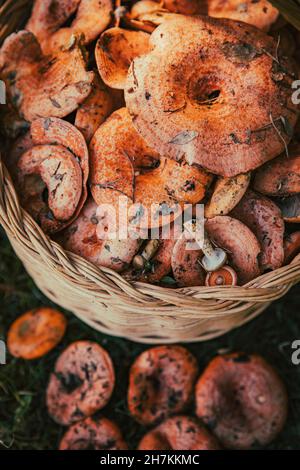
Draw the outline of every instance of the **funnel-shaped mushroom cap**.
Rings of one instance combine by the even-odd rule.
[[[242,222],[250,228],[256,236],[261,244],[262,250],[260,261],[263,270],[280,268],[284,261],[284,256],[283,241],[285,229],[284,222],[281,212],[274,202],[267,198],[249,190],[232,212],[231,215]]]
[[[224,176],[234,176],[258,167],[280,154],[291,139],[291,132],[296,122],[298,114],[297,106],[291,102],[291,86],[296,76],[289,60],[282,57],[277,58],[277,44],[271,37],[251,26],[239,22],[202,17],[188,17],[174,14],[174,19],[166,21],[151,34],[152,52],[134,60],[130,69],[125,95],[127,105],[135,126],[147,143],[161,154],[178,161],[184,159],[190,164],[198,164],[212,172]]]
[[[123,29],[118,27],[114,27],[105,31],[101,36],[96,46],[95,55],[99,72],[104,82],[112,88],[120,89],[124,89],[126,85],[127,76],[130,65],[135,58],[148,52],[150,48],[149,43],[149,35],[141,31],[134,31]]]
[[[47,57],[43,56],[39,45],[34,35],[26,31],[21,31],[8,37],[0,51],[0,73],[6,84],[12,102],[22,116],[28,121],[41,117],[64,117],[74,111],[80,103],[84,101],[91,91],[94,74],[86,71],[86,64],[81,50],[76,45],[71,50],[60,53],[58,57]]]
[[[261,272],[258,259],[261,252],[261,247],[259,242],[251,230],[241,222],[231,217],[225,216],[218,216],[208,220],[205,225],[206,230],[211,240],[216,243],[216,245],[222,248],[228,252],[229,263],[237,273],[240,286],[254,279],[259,276]]]
[[[202,13],[217,18],[226,18],[245,22],[265,31],[269,31],[270,27],[277,19],[279,15],[279,11],[267,0],[243,0],[243,2],[240,0],[199,0],[204,6]]]
[[[32,15],[27,25],[27,29],[37,35],[42,44],[43,52],[50,53],[59,49],[64,49],[70,45],[74,36],[83,37],[84,44],[88,44],[97,38],[102,31],[107,27],[111,19],[113,10],[112,0],[65,0],[58,2],[54,0],[38,0],[35,4],[33,10]],[[76,17],[69,27],[60,28],[76,12],[77,9]]]

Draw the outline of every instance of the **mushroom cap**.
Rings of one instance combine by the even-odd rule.
[[[86,203],[77,219],[63,232],[59,235],[58,240],[66,250],[74,253],[101,267],[105,267],[121,272],[128,267],[139,248],[139,241],[134,239],[129,238],[125,240],[110,239],[104,240],[99,239],[97,235],[97,226],[99,223],[99,218],[97,212],[98,207],[91,198]]]
[[[247,355],[243,353],[235,353],[219,356],[212,360],[202,374],[196,386],[195,396],[196,402],[196,414],[209,428],[213,429],[214,434],[225,448],[234,449],[249,449],[253,446],[269,444],[278,434],[282,429],[286,421],[288,402],[285,386],[273,368],[262,358],[256,355]]]
[[[300,231],[298,231],[287,235],[284,240],[284,263],[285,265],[290,263],[300,252]]]
[[[290,59],[280,57],[280,67],[275,60],[278,43],[264,33],[249,25],[231,20],[174,15],[174,19],[166,21],[152,33],[150,42],[152,47],[151,52],[133,61],[129,73],[125,94],[126,103],[133,120],[133,124],[149,145],[161,154],[178,161],[186,160],[190,164],[197,164],[220,176],[234,176],[258,167],[280,154],[285,148],[282,138],[288,143],[291,137],[283,125],[281,117],[293,128],[298,116],[297,106],[291,102],[290,87],[296,75]],[[286,71],[277,73],[283,67]]]
[[[51,308],[42,307],[37,309],[31,310],[17,318],[11,326],[8,332],[7,342],[9,351],[14,357],[22,358],[26,360],[33,360],[42,357],[55,348],[62,339],[65,333],[67,324],[65,316],[60,312]]]
[[[187,416],[176,416],[168,419],[145,435],[139,443],[138,450],[204,450],[219,450],[220,447],[216,439],[196,418]]]
[[[253,187],[257,191],[267,196],[282,197],[289,196],[300,193],[300,146],[292,149],[289,156],[283,155],[279,157],[258,169],[254,178]]]
[[[259,276],[261,272],[258,259],[261,252],[261,247],[259,242],[251,230],[246,225],[234,218],[227,216],[217,216],[207,221],[205,225],[206,230],[211,240],[215,242],[217,246],[228,252],[229,263],[237,273],[238,277],[239,285],[243,285]]]
[[[59,450],[99,450],[112,451],[119,450],[127,450],[128,448],[124,440],[121,432],[118,426],[113,422],[103,417],[99,418],[87,418],[84,420],[71,426],[67,431],[60,442]]]
[[[115,107],[115,100],[110,90],[102,81],[96,73],[95,78],[92,86],[92,90],[90,94],[83,103],[79,106],[76,114],[75,125],[84,136],[88,144],[99,127],[109,116],[113,111]]]
[[[213,272],[218,270],[224,266],[227,261],[227,253],[222,249],[218,247],[215,247],[214,249],[213,256],[212,254],[208,255],[204,255],[201,261],[202,265],[207,272]]]
[[[207,5],[205,9],[202,13],[217,18],[227,18],[244,22],[252,25],[264,31],[268,31],[273,23],[275,23],[279,15],[279,11],[267,0],[243,0],[243,3],[239,0],[210,0],[206,1],[200,0],[200,3],[203,3]]]
[[[106,351],[96,343],[88,341],[78,341],[71,344],[59,357],[55,365],[54,371],[51,375],[47,390],[46,397],[48,411],[51,417],[59,424],[67,426],[90,416],[105,406],[109,401],[113,391],[115,383],[115,377],[114,368],[110,357]]]
[[[43,56],[38,42],[33,34],[27,31],[21,31],[8,36],[0,50],[0,73],[7,86],[10,98],[22,117],[29,121],[42,117],[55,117],[62,118],[74,111],[87,97],[91,92],[94,73],[86,71],[86,64],[82,52],[76,44],[71,50],[62,52],[56,57]]]
[[[236,286],[238,281],[236,272],[230,267],[228,266],[223,266],[222,268],[217,271],[208,273],[206,277],[205,284],[205,285],[209,287],[230,286]]]
[[[274,269],[278,269],[283,265],[284,259],[284,252],[283,243],[285,228],[284,221],[280,210],[276,204],[271,200],[252,191],[248,190],[240,202],[231,213],[232,216],[245,224],[254,233],[261,245],[262,251],[260,258],[260,264],[263,270]]]
[[[193,240],[186,238],[185,234],[184,232],[176,242],[172,255],[172,268],[175,279],[180,287],[188,287],[204,285],[205,279],[205,272],[201,264],[201,260],[203,256],[203,253],[201,249],[188,249],[193,247]]]
[[[97,64],[100,75],[103,81],[112,88],[121,89],[125,89],[128,72],[130,65],[135,58],[148,52],[150,48],[149,43],[149,34],[139,31],[126,30],[125,28],[114,27],[103,32],[96,45],[95,54]]]
[[[149,0],[140,0],[133,5],[130,12],[130,18],[134,19],[138,19],[141,15],[154,12],[156,11],[160,11],[163,9],[162,8],[161,4],[156,2],[157,1]]]
[[[184,411],[191,399],[194,385],[198,372],[197,362],[192,354],[185,348],[178,346],[158,346],[142,353],[135,361],[131,368],[130,372],[128,394],[128,407],[131,414],[138,422],[144,425],[151,425],[170,416]]]

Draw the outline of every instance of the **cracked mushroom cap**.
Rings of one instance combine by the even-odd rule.
[[[200,421],[195,418],[187,416],[175,416],[177,417],[170,418],[146,434],[139,443],[138,450],[181,450],[219,450],[220,447],[216,439],[203,425]]]
[[[258,445],[264,446],[270,443],[281,431],[285,423],[287,415],[288,401],[285,387],[275,370],[260,356],[241,353],[233,353],[217,357],[211,361],[198,380],[195,391],[196,411],[197,416],[207,425],[225,448],[246,450]]]
[[[206,171],[159,157],[157,153],[148,147],[142,137],[137,133],[132,124],[131,119],[125,107],[113,113],[109,119],[98,129],[90,144],[90,157],[91,173],[90,180],[92,195],[97,204],[111,204],[118,208],[119,196],[126,196],[129,202],[136,204],[136,216],[131,215],[132,221],[141,227],[158,226],[170,221],[180,215],[184,204],[194,204],[202,200],[212,178]],[[136,174],[136,170],[144,166],[147,162],[159,164],[158,168],[151,169],[147,171]]]
[[[296,76],[294,68],[289,59],[277,56],[277,43],[264,33],[249,25],[231,20],[175,15],[173,20],[169,20],[157,28],[151,36],[151,52],[133,61],[129,73],[125,94],[126,103],[136,128],[150,146],[161,154],[178,161],[184,160],[191,164],[197,164],[216,174],[228,177],[247,172],[278,156],[291,138],[291,132],[296,122],[298,114],[297,106],[291,102],[291,85]]]
[[[205,227],[210,239],[219,247],[227,252],[230,266],[236,271],[238,278],[238,284],[243,285],[259,276],[261,272],[259,261],[261,250],[260,244],[253,232],[244,224],[238,220],[228,216],[218,216],[206,221]]]
[[[109,355],[103,348],[96,343],[89,341],[78,341],[71,344],[59,357],[55,365],[54,371],[51,375],[46,394],[46,401],[49,414],[58,424],[68,426],[94,414],[97,411],[103,408],[109,401],[113,391],[115,383],[115,376],[113,364]]]
[[[128,407],[131,414],[138,422],[144,425],[152,425],[170,416],[184,411],[190,402],[193,391],[194,385],[198,372],[197,362],[192,354],[186,349],[180,346],[159,346],[150,349],[142,353],[135,361],[131,368],[130,372],[128,394]]]
[[[31,31],[41,40],[43,51],[48,54],[71,45],[74,37],[82,37],[84,44],[88,44],[97,38],[101,32],[105,30],[112,18],[113,7],[112,0],[65,0],[58,2],[54,0],[39,0],[35,2],[31,17],[26,28]],[[70,26],[62,28],[66,21],[76,13],[76,15]]]
[[[29,134],[25,135],[14,148],[13,153],[10,157],[15,163],[17,169],[14,173],[18,191],[22,198],[23,205],[40,224],[47,233],[54,233],[61,230],[71,223],[78,215],[85,202],[87,195],[87,182],[89,173],[88,150],[83,136],[72,124],[57,118],[49,118],[45,119],[38,119],[32,122]]]
[[[0,51],[0,73],[6,84],[11,101],[22,117],[29,121],[42,117],[54,117],[63,118],[75,110],[87,97],[91,92],[94,73],[86,71],[86,64],[81,49],[75,45],[71,50],[62,52],[56,57],[44,56],[37,40],[33,34],[27,31],[20,31],[9,36],[5,41]]]
[[[241,221],[254,233],[261,245],[262,250],[260,258],[260,264],[263,270],[273,269],[274,270],[279,268],[283,265],[284,259],[284,250],[283,246],[285,227],[284,221],[280,209],[273,201],[250,190],[248,190],[240,202],[231,213],[231,216]]]
[[[63,232],[59,235],[58,240],[66,250],[74,253],[101,267],[106,267],[118,272],[123,272],[128,266],[139,249],[140,241],[129,238],[125,240],[110,239],[104,240],[98,238],[97,233],[97,227],[99,223],[99,217],[97,213],[98,208],[95,202],[90,198],[86,203],[77,219]]]
[[[121,432],[118,426],[113,422],[103,417],[98,418],[92,417],[84,420],[71,426],[64,435],[60,443],[59,450],[95,450],[102,451],[129,450],[124,440]]]
[[[135,31],[123,29],[124,28],[114,27],[103,32],[97,43],[95,53],[96,60],[99,72],[102,79],[106,84],[112,88],[119,89],[125,89],[127,77],[130,65],[135,58],[149,52],[149,34],[141,31]]]

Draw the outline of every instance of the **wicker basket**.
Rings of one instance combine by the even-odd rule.
[[[264,311],[271,302],[284,296],[294,284],[300,281],[300,255],[290,265],[264,275],[251,282],[245,287],[225,287],[211,288],[201,287],[177,289],[165,288],[141,283],[129,284],[118,274],[108,269],[100,269],[81,258],[65,251],[57,244],[50,240],[33,220],[21,207],[9,175],[4,165],[0,161],[0,221],[6,232],[16,253],[39,288],[53,301],[76,314],[83,321],[96,329],[109,334],[128,338],[135,341],[146,343],[164,343],[202,341],[219,336],[249,321]],[[0,0],[0,36],[1,40],[15,29],[17,24],[21,24],[31,2],[24,0],[11,0],[4,2]]]

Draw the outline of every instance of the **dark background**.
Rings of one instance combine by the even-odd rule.
[[[121,339],[110,337],[96,332],[78,320],[71,314],[67,312],[68,324],[67,333],[62,343],[51,353],[41,359],[31,362],[15,359],[8,355],[6,366],[0,366],[0,449],[56,449],[65,429],[55,424],[48,415],[45,406],[45,392],[50,373],[53,369],[56,358],[64,348],[74,340],[85,339],[96,341],[108,350],[114,362],[117,375],[116,388],[110,404],[102,411],[103,415],[113,419],[119,424],[131,449],[134,449],[145,430],[130,418],[126,405],[126,396],[129,367],[138,354],[147,347]],[[213,356],[226,350],[243,350],[249,353],[254,352],[261,354],[277,369],[287,386],[289,395],[289,418],[284,431],[268,448],[273,449],[300,449],[300,366],[293,365],[291,359],[292,352],[291,343],[296,339],[300,339],[300,286],[293,288],[285,298],[276,302],[261,316],[247,325],[220,338],[209,342],[186,345],[198,359],[201,371]],[[13,251],[4,234],[0,230],[0,339],[5,339],[8,327],[16,317],[28,310],[41,305],[53,305],[38,289],[26,273]],[[189,413],[193,412],[192,405]]]

